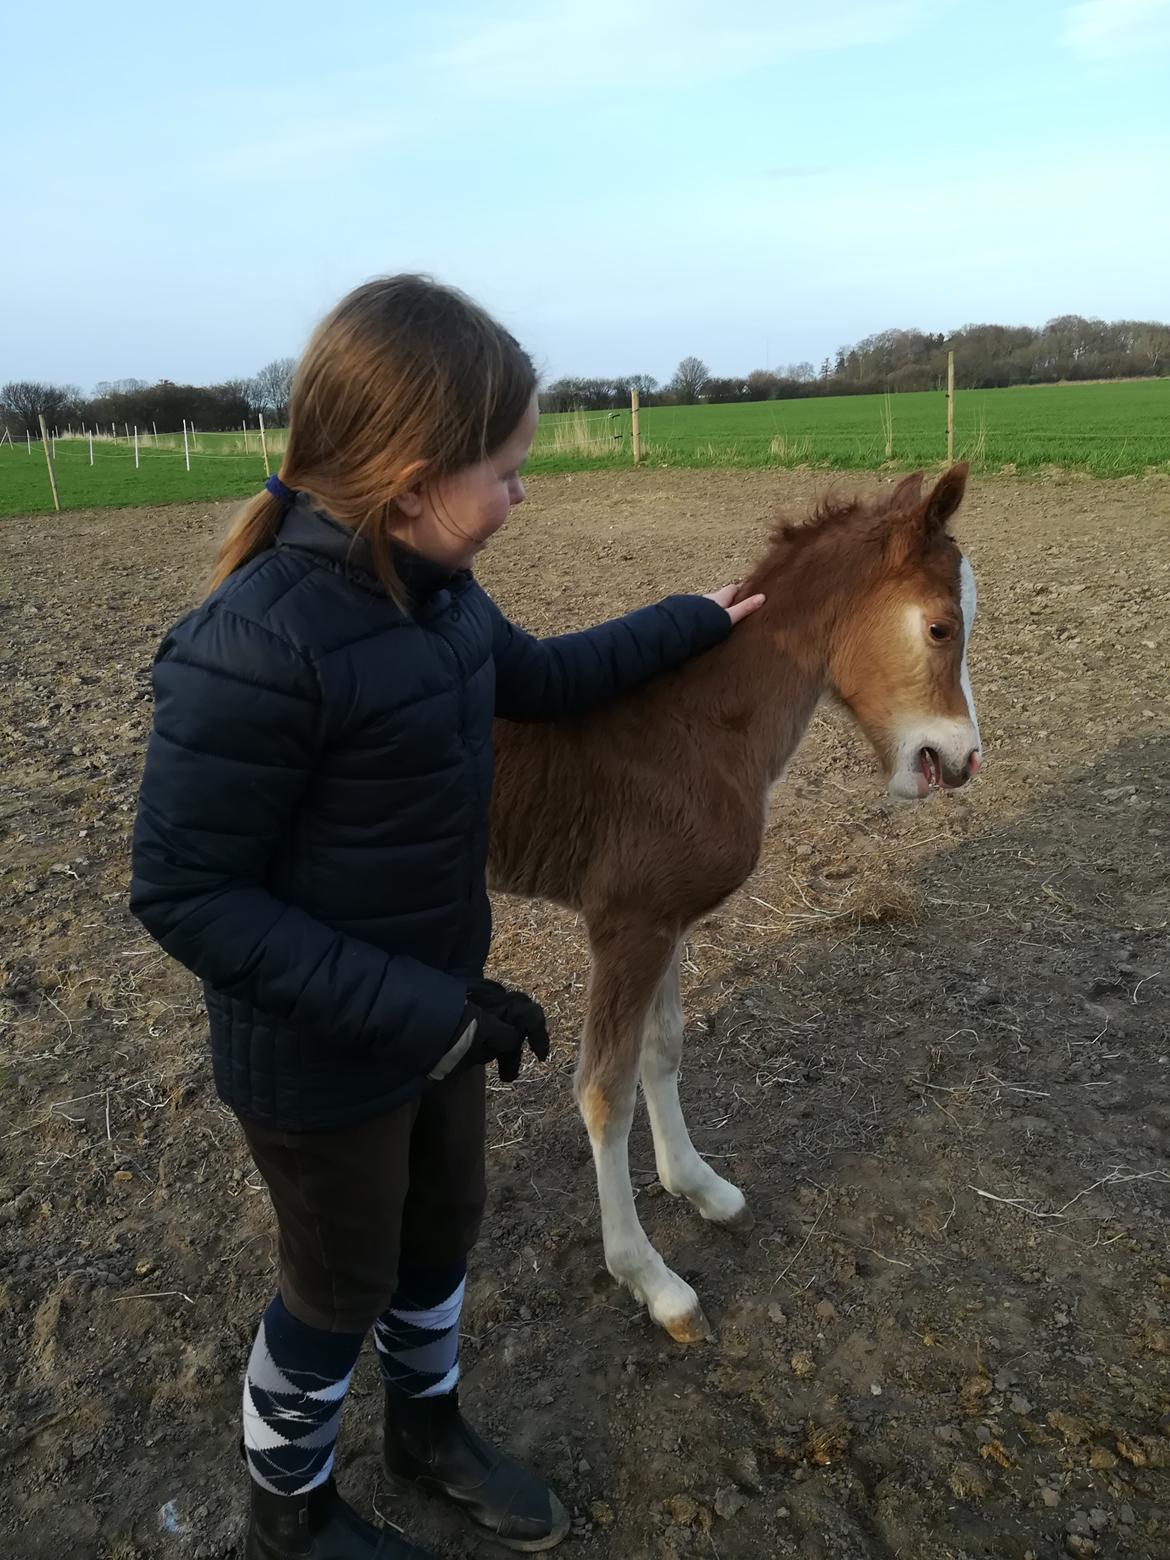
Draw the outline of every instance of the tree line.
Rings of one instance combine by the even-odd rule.
[[[666,385],[646,373],[607,377],[562,377],[541,389],[541,409],[551,412],[611,410],[629,405],[631,391],[637,388],[642,405],[740,402],[890,391],[936,390],[945,387],[948,351],[955,354],[956,385],[976,389],[1077,380],[1164,376],[1170,372],[1170,325],[1154,321],[1104,321],[1063,314],[1038,327],[971,324],[949,334],[889,329],[842,348],[818,367],[809,361],[756,370],[740,376],[713,376],[697,356],[684,357]],[[132,426],[176,431],[185,419],[205,431],[236,428],[259,413],[275,426],[286,420],[295,360],[287,357],[273,360],[252,377],[203,386],[126,379],[99,383],[87,398],[75,386],[23,381],[0,385],[0,420],[14,438],[37,432],[39,414],[50,428]]]
[[[283,424],[287,417],[295,359],[288,357],[275,359],[250,378],[232,379],[206,386],[178,384],[164,379],[152,385],[135,378],[99,382],[88,397],[75,386],[29,381],[12,381],[0,387],[0,420],[15,439],[28,432],[39,437],[39,418],[42,414],[49,430],[72,426],[107,431],[114,425],[120,434],[125,426],[176,432],[185,420],[203,431],[238,429],[243,421],[254,421],[259,413],[274,427]]]
[[[638,388],[641,405],[743,402],[845,394],[933,390],[945,388],[948,351],[955,354],[956,386],[969,390],[1076,380],[1154,377],[1170,374],[1170,325],[1154,321],[1103,321],[1065,314],[1038,327],[973,324],[948,334],[889,329],[842,348],[818,367],[808,361],[729,377],[712,376],[698,357],[685,357],[665,386],[647,375],[561,379],[541,390],[541,407],[548,411],[603,410],[629,406],[630,388]]]

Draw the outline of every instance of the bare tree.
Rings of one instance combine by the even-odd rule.
[[[253,408],[270,415],[279,423],[283,423],[287,417],[296,359],[291,357],[282,357],[271,361],[258,371],[250,383]]]
[[[680,361],[670,386],[681,404],[692,404],[698,401],[700,394],[710,375],[707,365],[695,356],[687,356]]]
[[[78,387],[50,383],[21,381],[8,383],[0,387],[0,414],[6,423],[15,423],[19,432],[29,431],[35,434],[39,431],[38,416],[43,415],[50,429],[65,422],[72,414],[80,396]]]
[[[628,390],[636,389],[639,393],[640,400],[643,405],[648,405],[659,386],[657,379],[650,375],[644,374],[634,374],[627,377],[625,382]]]
[[[237,428],[242,420],[246,419],[252,410],[252,381],[244,378],[233,378],[211,386],[203,387],[203,397],[213,405],[209,408],[213,421],[207,422],[208,426]],[[201,411],[201,427],[208,418],[208,411]]]

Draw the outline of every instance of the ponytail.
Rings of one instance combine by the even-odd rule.
[[[237,517],[221,545],[208,589],[213,592],[238,568],[272,545],[279,530],[285,511],[285,504],[269,490],[263,490],[249,501]]]
[[[221,545],[207,592],[212,593],[236,570],[273,545],[287,509],[285,500],[267,488],[250,500],[239,513]],[[358,526],[354,533],[365,535],[374,572],[387,595],[406,615],[410,615],[409,598],[396,569],[388,533],[383,526]]]

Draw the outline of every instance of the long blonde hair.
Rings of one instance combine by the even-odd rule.
[[[503,445],[519,423],[537,384],[533,363],[514,338],[462,293],[418,275],[400,275],[371,280],[348,294],[317,327],[296,369],[292,387],[287,445],[278,476],[287,487],[308,493],[315,505],[366,539],[380,583],[401,604],[405,597],[394,567],[390,545],[397,496],[420,481],[430,483],[482,459]],[[245,505],[221,546],[210,589],[272,544],[285,512],[282,501],[265,489]]]

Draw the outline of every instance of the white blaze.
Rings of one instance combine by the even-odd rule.
[[[969,717],[976,736],[975,748],[981,748],[978,724],[967,662],[967,653],[975,618],[977,597],[974,573],[969,560],[963,555],[960,566],[960,602],[964,623],[964,643],[961,670],[961,686],[965,697]]]
[[[972,749],[981,754],[981,743],[967,663],[967,651],[976,613],[976,588],[973,570],[968,560],[963,556],[960,561],[960,606],[963,619],[964,635],[960,680],[966,706],[967,719],[925,715],[895,731],[896,759],[888,790],[892,795],[906,799],[919,799],[927,794],[929,785],[921,770],[920,756],[924,748],[933,749],[955,769],[965,767]],[[906,608],[905,620],[906,631],[916,645],[921,643],[924,608],[919,605]],[[923,646],[922,653],[928,655],[930,651]]]

